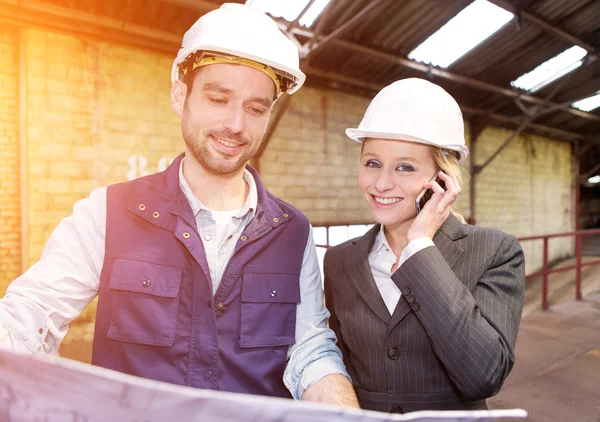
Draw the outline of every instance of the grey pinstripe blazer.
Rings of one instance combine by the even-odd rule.
[[[375,283],[368,261],[368,255],[380,228],[378,224],[362,237],[351,240],[328,250],[324,261],[326,303],[331,313],[330,326],[335,331],[362,408],[399,413],[420,410],[462,409],[486,409],[486,398],[497,393],[514,364],[514,348],[523,305],[524,283],[524,256],[518,241],[513,237],[496,230],[463,224],[451,214],[433,239],[436,246],[423,249],[407,260],[391,277],[403,293],[394,313],[390,314]]]

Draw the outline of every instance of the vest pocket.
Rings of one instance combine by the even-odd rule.
[[[240,335],[239,343],[241,348],[271,347],[295,344],[296,307],[300,300],[299,276],[287,274],[245,273],[243,277],[241,300],[241,312]]]
[[[178,305],[178,297],[183,269],[146,262],[121,259],[117,259],[114,264],[109,285],[112,298],[112,310],[110,324],[107,335],[110,339],[147,345],[164,346],[170,346],[174,345],[175,327]]]

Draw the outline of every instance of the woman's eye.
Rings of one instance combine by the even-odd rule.
[[[405,172],[410,172],[414,171],[414,167],[408,164],[401,164],[396,167],[397,172],[398,171]]]
[[[379,163],[378,162],[373,160],[370,160],[365,163],[366,168],[367,167],[372,168],[379,168],[381,167]]]
[[[209,99],[212,103],[222,105],[220,104],[224,104],[227,102],[223,99],[217,98],[211,98]]]

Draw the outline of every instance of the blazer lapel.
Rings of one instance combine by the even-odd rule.
[[[452,268],[464,251],[455,241],[468,235],[464,229],[464,224],[460,221],[451,213],[446,221],[434,236],[433,241],[447,263]],[[411,310],[410,306],[403,296],[402,296],[391,318],[388,331],[392,330]]]
[[[452,268],[460,257],[465,251],[460,247],[456,241],[466,236],[467,235],[463,223],[451,213],[446,221],[434,236],[433,241],[436,246],[450,267]]]
[[[412,310],[408,302],[401,297],[395,309],[388,326],[388,335],[392,331],[395,326]]]
[[[349,280],[368,307],[386,324],[390,321],[390,314],[380,293],[375,282],[368,260],[369,253],[380,227],[377,223],[372,229],[363,236],[357,240],[345,257],[344,267]]]

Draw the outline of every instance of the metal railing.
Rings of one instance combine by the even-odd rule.
[[[588,229],[571,232],[550,234],[544,235],[521,237],[518,238],[519,242],[539,240],[543,240],[543,264],[541,270],[531,274],[526,275],[526,280],[538,277],[542,277],[542,310],[546,311],[549,307],[548,300],[548,275],[575,269],[576,270],[575,289],[575,296],[576,300],[581,300],[582,296],[581,285],[581,268],[593,265],[600,265],[600,260],[594,260],[590,262],[582,263],[582,238],[586,236],[595,235],[600,235],[600,229]],[[549,238],[568,237],[570,236],[576,236],[576,249],[575,253],[576,263],[565,267],[549,269]],[[320,225],[315,227],[326,227],[326,244],[316,244],[317,247],[328,249],[331,245],[329,243],[329,227],[342,226],[333,224],[331,225]]]
[[[590,262],[582,263],[582,238],[591,235],[600,234],[600,229],[588,229],[586,230],[580,230],[572,232],[545,235],[522,237],[518,238],[519,242],[538,240],[543,240],[543,264],[541,270],[532,274],[526,275],[526,280],[542,276],[542,310],[547,310],[549,306],[548,303],[548,274],[556,273],[576,269],[575,290],[575,296],[576,300],[581,300],[582,296],[581,287],[581,268],[587,266],[600,264],[600,260],[595,260]],[[576,236],[576,249],[575,253],[576,263],[565,267],[549,269],[548,256],[548,247],[550,238],[565,237]]]

